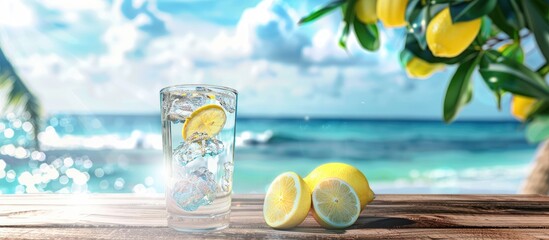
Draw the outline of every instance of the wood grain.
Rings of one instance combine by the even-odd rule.
[[[179,233],[166,227],[166,217],[164,197],[160,195],[150,196],[141,196],[129,194],[94,194],[86,195],[40,194],[38,195],[0,195],[0,238],[16,239],[103,238],[128,239],[175,238],[311,238],[329,239],[336,238],[363,238],[380,237],[388,239],[398,239],[421,238],[427,239],[442,238],[534,239],[549,238],[549,197],[537,195],[380,195],[362,213],[357,222],[347,230],[333,231],[320,228],[310,216],[298,227],[289,231],[274,230],[267,227],[263,220],[262,213],[263,195],[233,195],[231,219],[231,228],[220,231],[204,234],[195,234]]]
[[[370,239],[374,238],[381,239],[517,239],[549,239],[549,232],[544,229],[498,229],[470,228],[466,229],[444,228],[389,229],[366,229],[360,230],[356,229],[337,231],[325,230],[317,228],[298,228],[294,230],[250,229],[244,230],[231,228],[218,232],[194,234],[177,232],[168,228],[32,228],[14,227],[4,229],[0,228],[0,235],[8,239],[130,239],[134,240],[139,239],[249,239],[338,239]]]

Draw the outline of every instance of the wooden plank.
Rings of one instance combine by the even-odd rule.
[[[380,238],[385,239],[513,239],[517,240],[524,239],[549,239],[549,231],[542,229],[514,229],[464,228],[460,229],[450,228],[440,228],[434,229],[430,228],[416,229],[354,229],[337,231],[314,228],[300,228],[289,231],[266,229],[226,229],[222,231],[207,233],[182,233],[166,228],[34,228],[14,227],[12,228],[0,228],[0,238],[13,239],[130,239],[134,240],[139,239],[233,239],[331,239],[339,238],[352,239]]]
[[[246,237],[259,238],[290,238],[305,237],[327,239],[336,237],[353,238],[381,237],[390,239],[423,237],[428,238],[497,238],[526,239],[549,238],[549,197],[536,195],[380,195],[363,212],[355,225],[344,231],[331,231],[320,228],[310,215],[299,227],[290,231],[273,230],[264,223],[262,215],[263,195],[234,195],[232,204],[231,225],[229,229],[203,235],[183,234],[166,228],[166,215],[164,197],[160,195],[148,196],[141,196],[129,194],[95,194],[85,195],[39,194],[37,195],[0,195],[0,238],[34,238],[38,239],[51,238],[130,238],[135,239],[187,237],[230,238]]]

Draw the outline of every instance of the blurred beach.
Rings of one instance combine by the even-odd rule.
[[[305,117],[282,119],[260,118],[238,118],[233,189],[235,193],[264,193],[268,185],[276,175],[286,171],[294,171],[303,176],[322,163],[337,161],[349,163],[357,167],[366,174],[374,191],[378,193],[516,193],[527,174],[537,146],[526,142],[520,123],[503,121],[462,121],[447,125],[439,121],[401,120],[321,119]],[[159,115],[82,115],[60,114],[48,118],[39,137],[42,143],[42,151],[29,151],[19,146],[30,146],[30,132],[24,121],[15,118],[2,120],[0,124],[0,160],[0,192],[4,194],[31,192],[57,192],[61,193],[78,192],[133,192],[143,194],[154,192],[163,192],[163,163]]]

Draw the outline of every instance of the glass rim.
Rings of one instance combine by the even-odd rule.
[[[236,95],[238,95],[238,91],[232,88],[224,86],[208,84],[178,84],[176,85],[172,85],[165,87],[160,90],[160,93],[162,93],[179,89],[197,87],[205,87],[210,89],[217,90],[226,91],[234,93]]]

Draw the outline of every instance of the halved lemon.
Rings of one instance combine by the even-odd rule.
[[[329,229],[339,229],[348,227],[355,223],[358,218],[361,211],[360,201],[356,192],[347,182],[337,178],[328,178],[318,183],[312,193],[313,213],[314,219],[322,226]]]
[[[189,137],[193,136],[196,133],[206,134],[207,138],[211,138],[217,135],[223,128],[225,124],[226,120],[226,114],[222,107],[218,105],[213,104],[209,104],[201,107],[192,112],[190,116],[186,119],[182,131],[182,135],[183,139],[187,141]]]
[[[311,194],[309,189],[301,177],[293,172],[286,172],[276,177],[268,189],[265,197],[263,209],[264,218],[267,224],[271,227],[279,229],[283,229],[292,228],[300,224],[307,216],[311,206]]]

